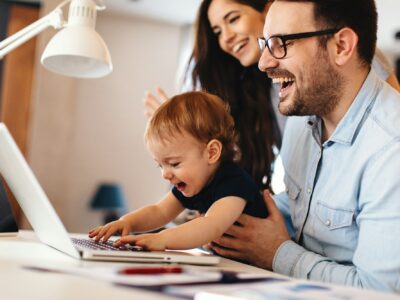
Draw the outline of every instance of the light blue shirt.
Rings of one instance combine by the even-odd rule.
[[[321,119],[317,117],[290,117],[287,121],[281,153],[285,174],[286,192],[276,195],[275,200],[282,213],[289,218],[294,229],[293,241],[287,241],[281,245],[274,257],[273,271],[294,277],[375,289],[400,292],[400,94],[378,78],[375,71],[371,71],[354,101],[330,138],[321,145]]]

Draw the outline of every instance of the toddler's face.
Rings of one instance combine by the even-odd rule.
[[[149,150],[158,164],[162,172],[162,176],[178,189],[185,197],[191,197],[199,193],[207,184],[210,180],[213,174],[214,166],[209,163],[209,155],[206,144],[198,141],[188,133],[184,132],[183,134],[177,134],[168,140],[161,141],[154,138],[149,140],[147,144]]]

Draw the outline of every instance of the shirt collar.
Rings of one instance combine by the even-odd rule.
[[[379,79],[374,70],[371,69],[359,92],[351,105],[331,136],[328,141],[350,145],[353,141],[358,128],[363,121],[367,111],[368,112],[375,101],[378,92],[382,85],[382,81]],[[316,126],[321,123],[321,119],[316,116],[310,116],[308,119],[308,125],[312,124],[315,126],[310,126],[313,131],[316,130],[320,131],[321,126]],[[320,132],[318,134],[320,137]]]

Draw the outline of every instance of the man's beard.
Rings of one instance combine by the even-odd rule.
[[[320,49],[312,65],[307,68],[309,69],[301,73],[294,83],[301,82],[303,85],[303,89],[297,88],[290,104],[286,107],[279,104],[279,109],[282,114],[289,116],[293,116],[316,115],[322,117],[332,112],[339,102],[343,92],[344,79],[331,65],[327,57],[327,53],[324,49]],[[309,73],[306,78],[302,75]]]

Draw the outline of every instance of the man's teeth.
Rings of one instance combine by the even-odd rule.
[[[235,53],[239,51],[246,43],[244,40],[243,42],[236,44],[233,48],[233,50]]]
[[[272,79],[273,83],[281,83],[281,84],[285,82],[287,83],[290,82],[294,82],[294,79],[293,78],[281,77],[279,78],[274,78]]]

